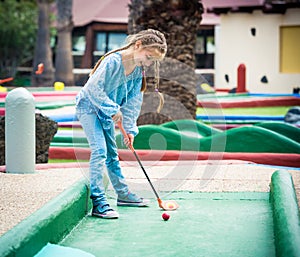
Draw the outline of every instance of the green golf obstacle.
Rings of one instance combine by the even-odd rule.
[[[272,175],[271,182],[270,199],[272,206],[273,210],[273,214],[274,232],[275,238],[276,256],[284,257],[287,256],[291,257],[295,257],[299,256],[300,252],[300,217],[296,194],[295,193],[292,177],[288,172],[284,171],[277,171]]]
[[[193,120],[177,120],[158,125],[147,125],[139,126],[139,134],[135,137],[134,146],[137,149],[196,151],[228,152],[273,153],[300,153],[300,129],[291,125],[280,122],[268,122],[258,123],[252,126],[245,126],[229,129],[224,131],[216,129],[201,122]],[[88,142],[85,136],[79,137],[72,135],[55,135],[50,146],[63,147],[88,147]],[[118,148],[125,149],[126,147],[122,142],[122,135],[116,135]]]
[[[222,130],[216,129],[212,127],[198,121],[192,120],[175,120],[173,121],[167,122],[163,124],[161,124],[162,127],[172,129],[183,132],[185,131],[188,132],[192,132],[196,133],[200,136],[202,137],[211,136],[216,134],[222,132]]]
[[[45,246],[48,242],[57,243],[61,241],[79,222],[87,213],[90,208],[88,205],[89,194],[89,190],[85,180],[81,180],[72,186],[55,198],[53,199],[37,211],[0,237],[0,256],[5,257],[16,257],[33,256]]]
[[[217,130],[197,121],[182,120],[160,125],[147,125],[139,126],[139,134],[135,137],[134,144],[135,149],[171,150],[196,151],[232,152],[273,153],[300,153],[300,146],[299,142],[295,141],[288,129],[274,130],[268,129],[261,126],[245,126],[222,131]],[[122,135],[117,135],[117,143],[120,148],[127,148],[122,142]],[[296,128],[298,134],[300,129]]]
[[[299,128],[287,123],[279,122],[265,122],[261,123],[258,123],[254,125],[257,126],[271,130],[287,137],[299,143],[300,143],[300,130]]]

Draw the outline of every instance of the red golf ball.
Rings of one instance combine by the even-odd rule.
[[[162,215],[163,220],[167,221],[168,219],[169,221],[170,215],[168,213],[164,212]]]

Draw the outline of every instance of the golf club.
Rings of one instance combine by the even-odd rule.
[[[162,201],[159,196],[152,183],[148,175],[141,162],[139,157],[134,149],[132,144],[129,144],[129,149],[131,150],[139,164],[151,187],[157,199],[159,207],[165,210],[172,211],[172,210],[176,210],[179,206],[176,202],[172,200],[166,201]],[[123,126],[121,121],[119,121],[118,124],[120,130],[124,138],[129,140],[129,138]]]

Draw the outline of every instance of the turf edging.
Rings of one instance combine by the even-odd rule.
[[[53,243],[58,243],[65,235],[69,233],[72,229],[86,214],[88,210],[88,186],[86,185],[84,180],[78,182],[50,201],[37,211],[21,222],[2,236],[0,238],[0,256],[5,257],[10,256],[19,257],[33,256],[45,246],[48,242]]]
[[[300,252],[300,217],[298,205],[293,183],[292,177],[289,173],[285,171],[280,170],[273,173],[271,180],[270,199],[273,211],[274,232],[275,240],[276,256],[286,256],[293,257],[299,256]]]

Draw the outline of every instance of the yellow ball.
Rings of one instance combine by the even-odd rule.
[[[0,85],[0,92],[7,92],[7,88]]]
[[[214,90],[210,85],[206,83],[202,83],[201,86],[203,90],[210,93],[214,92]]]
[[[55,81],[54,86],[55,91],[63,91],[64,90],[64,86],[65,86],[63,82],[56,82]]]

